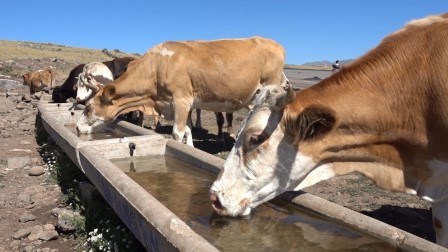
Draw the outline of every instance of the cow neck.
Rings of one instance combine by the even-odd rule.
[[[139,104],[141,100],[147,99],[151,98],[155,96],[157,91],[156,88],[154,74],[154,70],[151,69],[151,65],[147,55],[146,54],[141,58],[134,61],[133,63],[123,75],[114,82],[115,88],[115,92],[111,95],[111,99],[115,106],[135,106],[135,104]]]
[[[403,68],[393,66],[409,62],[410,58],[401,58],[402,62],[391,62],[390,52],[384,52],[382,57],[365,57],[355,62],[350,66],[315,85],[298,93],[295,101],[290,107],[290,111],[297,113],[308,106],[321,106],[329,108],[333,111],[337,121],[335,128],[320,141],[320,152],[318,160],[322,163],[342,164],[342,173],[350,171],[349,167],[360,172],[377,181],[383,181],[377,177],[394,175],[405,166],[412,167],[412,160],[408,158],[424,155],[428,143],[425,119],[425,105],[414,99],[425,90],[422,86],[416,85],[415,80],[422,80],[426,76],[418,76],[419,71],[407,71]],[[385,188],[402,192],[405,188],[402,182],[394,185],[386,184]],[[432,157],[424,157],[426,161]]]
[[[122,114],[132,111],[141,111],[147,114],[153,114],[154,98],[156,94],[156,88],[154,74],[149,56],[145,54],[142,58],[135,60],[125,73],[114,82],[115,88],[115,92],[111,95],[110,99],[112,102],[113,106],[108,106],[109,113],[116,116]]]
[[[121,76],[114,82],[115,88],[115,93],[111,96],[111,100],[119,102],[134,102],[149,96],[152,97],[156,95],[156,85],[155,70],[153,69],[153,65],[151,63],[150,55],[146,54],[139,59],[134,60],[125,73]],[[125,97],[129,99],[121,99]]]

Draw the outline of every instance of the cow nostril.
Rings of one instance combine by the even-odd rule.
[[[215,210],[224,210],[224,208],[222,204],[219,199],[219,198],[215,193],[211,193],[210,198],[212,202],[212,205]]]

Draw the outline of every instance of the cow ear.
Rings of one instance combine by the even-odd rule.
[[[279,110],[284,108],[285,106],[293,101],[295,97],[295,92],[291,84],[283,84],[281,85],[268,85],[262,88],[257,94],[255,102],[255,106],[264,106],[268,107],[272,110]]]
[[[24,82],[27,82],[29,78],[29,75],[31,74],[27,73],[25,74],[23,74],[22,77]]]
[[[112,103],[113,97],[115,94],[116,90],[114,85],[108,85],[104,86],[100,86],[100,89],[103,89],[103,92],[100,98],[100,102],[105,105],[111,105]]]
[[[323,136],[327,133],[331,131],[334,127],[336,123],[336,118],[333,111],[329,108],[318,106],[306,107],[299,115],[292,118],[290,117],[285,120],[285,132],[289,135],[293,136],[300,141],[317,139]]]

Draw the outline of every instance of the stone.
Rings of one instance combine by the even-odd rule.
[[[40,239],[41,236],[43,232],[44,232],[42,227],[39,225],[37,225],[31,228],[31,232],[29,236],[28,235],[28,240],[33,241]]]
[[[24,247],[22,251],[25,252],[33,252],[34,248],[34,247],[29,245],[25,247]]]
[[[8,163],[8,167],[9,169],[13,169],[22,168],[30,164],[30,160],[31,161],[29,157],[11,157],[7,159]]]
[[[54,240],[58,238],[58,234],[57,231],[53,230],[45,230],[47,231],[43,231],[39,238],[40,239],[45,241]]]
[[[30,235],[31,233],[31,229],[27,228],[23,228],[25,229],[20,229],[13,234],[13,239],[18,240],[22,239]]]
[[[33,215],[29,213],[27,213],[23,214],[23,215],[19,217],[19,221],[23,223],[26,223],[27,222],[36,220],[36,216]]]
[[[21,110],[31,109],[32,108],[32,104],[30,104],[22,101],[20,102],[16,105],[16,109]]]
[[[27,103],[30,102],[31,102],[32,99],[30,95],[26,95],[22,96],[21,100]]]
[[[44,231],[55,230],[55,226],[52,224],[46,224],[42,226]]]
[[[13,152],[20,152],[31,153],[33,152],[29,149],[23,149],[15,148],[8,151]]]
[[[75,218],[81,218],[79,213],[70,210],[62,209],[64,210],[58,212],[58,217],[57,228],[63,233],[68,233],[72,232],[76,230],[75,222]]]
[[[28,205],[31,205],[31,196],[30,194],[26,192],[21,192],[17,197],[16,207],[20,207],[18,208],[24,207]]]
[[[29,175],[32,176],[39,176],[45,173],[45,168],[41,166],[33,166],[29,171]]]

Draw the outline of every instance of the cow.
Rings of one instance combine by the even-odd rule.
[[[254,107],[247,116],[239,132],[234,146],[227,158],[221,172],[209,191],[213,209],[220,215],[235,216],[247,215],[257,206],[286,191],[301,189],[327,179],[357,171],[371,179],[376,185],[384,189],[416,195],[432,203],[433,220],[438,245],[448,247],[448,153],[446,146],[448,139],[448,76],[446,69],[448,62],[448,46],[448,13],[410,22],[402,29],[386,37],[377,47],[329,77],[314,85],[295,94],[290,86],[265,86],[257,96]]]
[[[34,93],[42,91],[47,88],[51,89],[54,85],[55,79],[55,72],[53,69],[49,68],[44,68],[46,69],[41,69],[34,72],[29,72],[25,74],[22,75],[23,81],[23,85],[27,85],[29,88],[30,94],[34,94]]]
[[[104,125],[104,123],[113,120],[117,115],[136,110],[151,114],[154,110],[159,114],[164,115],[167,120],[174,120],[172,135],[175,140],[182,141],[185,135],[187,145],[193,146],[191,130],[186,124],[188,116],[190,110],[198,108],[218,112],[232,112],[248,106],[253,100],[257,89],[268,83],[280,83],[283,78],[283,70],[285,55],[284,48],[273,40],[260,37],[253,37],[245,39],[230,39],[206,41],[165,42],[150,49],[140,58],[120,77],[114,81],[114,85],[103,86],[93,80],[91,84],[96,87],[97,93],[92,99],[77,124],[78,131],[82,133],[89,133]]]
[[[86,64],[80,64],[71,70],[67,78],[63,84],[54,88],[52,95],[52,101],[56,103],[64,103],[70,98],[76,98],[76,92],[74,89],[75,84],[76,86],[78,76],[82,72],[85,65]]]
[[[58,103],[65,103],[67,99],[72,98],[76,98],[76,91],[74,88],[76,85],[78,76],[83,70],[85,64],[81,64],[72,69],[64,83],[53,90],[52,97],[53,102]],[[101,62],[109,68],[113,75],[114,79],[118,78],[122,73],[126,71],[128,64],[135,58],[129,57],[124,57],[120,58],[117,58],[113,60],[109,61]]]
[[[77,103],[83,104],[94,96],[96,89],[91,87],[88,82],[86,78],[92,78],[101,84],[106,85],[113,82],[114,78],[114,75],[106,64],[99,62],[92,62],[87,64],[83,67],[83,71],[78,76],[76,85],[72,88],[76,91],[76,99]],[[139,113],[138,121],[137,125],[142,126],[143,124],[143,113]],[[127,116],[133,119],[137,116],[134,112],[130,112]],[[157,116],[155,116],[155,128],[159,125]],[[122,74],[126,69],[125,69],[120,73],[115,75],[118,76]]]
[[[73,87],[76,92],[76,99],[78,103],[83,103],[87,100],[90,99],[93,94],[92,90],[86,82],[87,76],[96,80],[104,85],[111,83],[114,79],[113,73],[111,71],[106,65],[101,62],[92,62],[87,64],[83,67],[83,71],[79,74],[77,80],[77,84]]]

